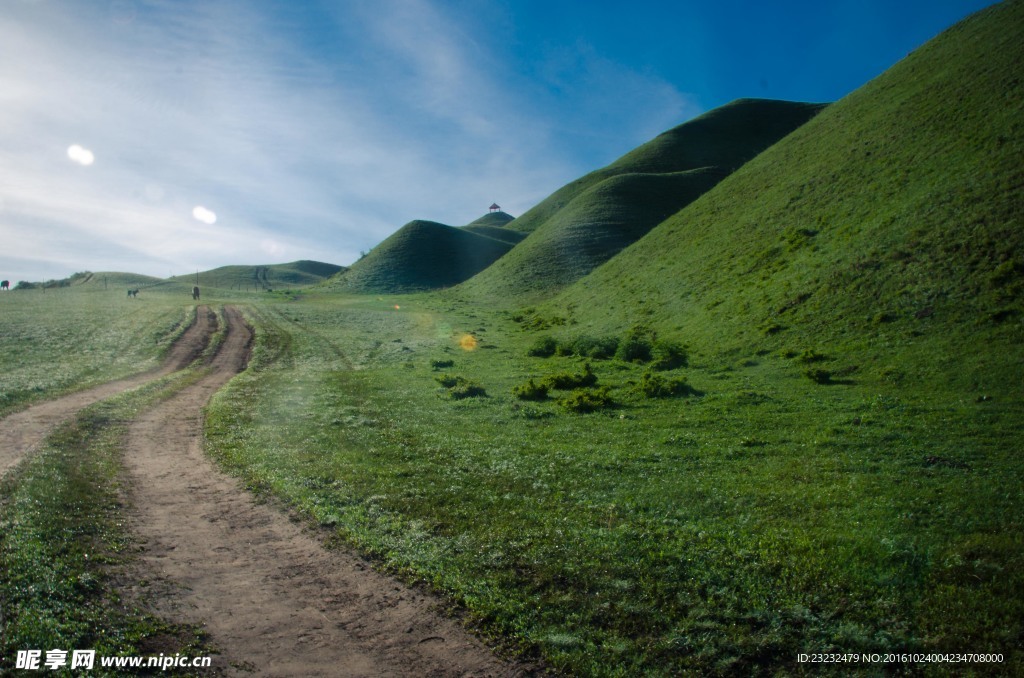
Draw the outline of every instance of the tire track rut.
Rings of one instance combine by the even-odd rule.
[[[229,674],[288,676],[514,676],[526,672],[496,659],[491,651],[454,621],[438,614],[436,601],[370,569],[363,560],[346,553],[326,550],[316,538],[273,507],[257,503],[238,481],[216,469],[203,452],[202,409],[215,392],[246,366],[252,334],[235,308],[227,307],[227,335],[213,361],[210,374],[139,417],[130,427],[125,458],[133,509],[130,524],[144,544],[138,567],[170,586],[154,596],[153,588],[131,592],[154,606],[161,615],[183,622],[203,624],[222,654],[214,658],[214,666]]]
[[[0,420],[0,478],[49,435],[57,426],[73,417],[80,410],[99,401],[187,367],[204,352],[217,326],[216,315],[207,306],[200,306],[193,324],[175,341],[162,366],[152,370],[110,382],[35,405]]]

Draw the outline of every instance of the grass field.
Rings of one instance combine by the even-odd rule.
[[[253,367],[214,399],[207,424],[210,452],[257,491],[272,493],[397,572],[443,591],[464,606],[485,631],[568,672],[589,675],[633,675],[637,672],[799,670],[798,652],[952,651],[955,646],[1004,653],[1011,665],[1021,668],[1022,507],[1013,422],[1021,421],[1021,404],[923,396],[880,382],[818,384],[785,356],[690,358],[690,366],[658,374],[688,377],[689,395],[651,399],[638,391],[648,367],[615,359],[590,361],[614,405],[590,414],[576,414],[558,402],[567,394],[553,391],[545,401],[520,401],[511,391],[528,379],[583,370],[580,356],[527,357],[536,334],[503,315],[431,298],[356,299],[311,296],[298,303],[261,306],[250,311],[259,336]],[[487,395],[458,399],[437,380],[445,373],[481,386]]]
[[[182,293],[143,291],[138,298],[128,299],[122,280],[111,275],[105,284],[102,278],[90,284],[66,288],[19,290],[0,295],[0,352],[3,368],[0,372],[0,416],[34,401],[156,367],[163,352],[176,335],[187,327],[194,313],[191,300]]]

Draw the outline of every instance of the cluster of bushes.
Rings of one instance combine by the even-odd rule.
[[[532,378],[525,383],[513,388],[512,392],[514,396],[522,400],[540,401],[547,399],[550,390],[571,391],[568,395],[558,400],[558,404],[570,412],[585,413],[611,407],[615,404],[609,393],[609,387],[596,387],[597,378],[589,362],[584,364],[582,373],[563,372],[551,375],[537,382]]]
[[[636,386],[636,392],[648,398],[661,398],[682,395],[689,395],[695,393],[694,389],[688,384],[686,377],[668,378],[647,370],[643,375],[640,382]]]
[[[587,335],[578,335],[561,340],[548,336],[538,337],[526,354],[533,357],[576,356],[592,359],[609,359],[614,358],[627,362],[650,363],[652,368],[659,371],[688,366],[688,356],[685,346],[676,342],[657,339],[654,333],[642,327],[630,329],[621,340],[615,337],[595,337]]]
[[[457,400],[472,397],[482,397],[486,396],[486,392],[484,388],[476,383],[459,376],[454,376],[446,373],[436,377],[436,381],[448,390],[449,397]]]
[[[608,386],[597,388],[574,389],[568,396],[559,400],[559,405],[569,411],[577,413],[588,413],[612,407],[616,404],[609,394]]]

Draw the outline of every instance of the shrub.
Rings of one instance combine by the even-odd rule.
[[[547,398],[549,389],[549,385],[543,382],[538,384],[531,378],[524,384],[514,387],[512,392],[515,397],[521,400],[541,401]]]
[[[660,375],[647,371],[643,375],[635,390],[647,398],[660,398],[681,395],[690,395],[693,391],[685,377],[674,378],[668,379]]]
[[[559,400],[559,404],[568,411],[578,413],[587,413],[612,407],[616,404],[610,396],[608,386],[594,389],[580,389]]]
[[[806,364],[809,364],[829,360],[828,356],[819,353],[813,349],[806,349],[799,357],[799,361]]]
[[[531,347],[527,351],[527,356],[538,357],[549,357],[555,354],[558,345],[555,339],[549,336],[545,336],[537,338]]]
[[[449,396],[453,399],[462,399],[472,397],[484,397],[487,395],[485,389],[477,383],[466,380],[460,377],[458,383],[449,390]]]
[[[551,389],[564,390],[569,390],[584,387],[593,386],[598,382],[589,362],[584,364],[584,368],[582,373],[573,373],[565,372],[548,376],[542,383]]]
[[[633,328],[619,344],[616,352],[615,357],[626,362],[647,362],[651,359],[652,353],[652,344],[646,331],[638,328]]]
[[[832,374],[830,371],[818,368],[810,369],[805,372],[805,376],[806,376],[813,381],[820,384],[826,384],[831,382]]]
[[[449,359],[447,360],[431,360],[431,367],[435,370],[446,368],[454,367],[454,360]]]
[[[486,396],[485,389],[481,386],[460,376],[455,376],[448,374],[443,374],[436,377],[436,381],[449,390],[449,396],[454,399],[461,399],[471,397],[477,397]]]
[[[457,377],[447,373],[443,373],[434,379],[445,388],[451,388],[457,385],[460,379],[464,381],[462,377]]]
[[[581,357],[595,359],[608,359],[615,356],[619,342],[615,337],[595,337],[587,335],[579,335],[559,344],[557,351],[558,355],[577,355]]]
[[[661,371],[674,369],[688,366],[688,355],[685,346],[675,342],[661,340],[654,342],[651,351],[653,361],[652,368]]]

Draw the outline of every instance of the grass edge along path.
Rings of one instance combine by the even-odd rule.
[[[23,462],[0,482],[0,674],[14,668],[18,650],[64,651],[79,650],[95,650],[97,656],[182,655],[198,656],[212,654],[199,628],[166,622],[145,610],[141,602],[125,599],[117,592],[119,577],[129,576],[134,540],[123,519],[128,494],[122,483],[122,449],[128,423],[141,412],[199,379],[205,371],[193,367],[90,406],[50,435],[40,452]],[[97,665],[91,675],[120,675],[105,672]]]

